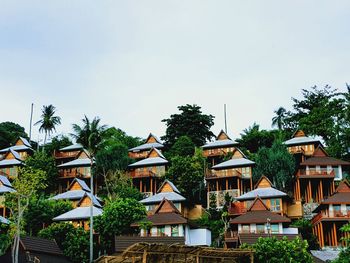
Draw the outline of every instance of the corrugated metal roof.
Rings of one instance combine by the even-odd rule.
[[[17,165],[21,165],[22,163],[22,161],[15,159],[3,159],[5,160],[1,160],[0,163],[0,167],[6,166]]]
[[[57,200],[62,200],[60,199],[67,200],[79,200],[85,195],[86,191],[82,190],[72,190],[54,196],[48,199]]]
[[[133,148],[129,149],[130,152],[135,152],[144,150],[148,150],[153,148],[157,148],[160,149],[164,147],[164,145],[160,143],[156,142],[154,143],[149,143],[143,144]]]
[[[152,165],[159,165],[163,164],[164,165],[168,163],[168,161],[167,160],[160,157],[152,157],[150,158],[144,159],[129,165],[129,167],[147,166]]]
[[[230,146],[234,146],[238,145],[238,142],[237,142],[229,139],[226,139],[222,140],[218,140],[211,142],[209,142],[201,147],[204,149],[209,148],[214,148],[226,146],[226,147]]]
[[[20,139],[21,141],[22,139],[23,144],[30,148],[32,147],[28,140],[27,139],[23,137],[19,137]]]
[[[0,223],[4,224],[8,224],[11,222],[5,218],[1,216],[0,217]]]
[[[0,185],[0,194],[4,193],[15,192],[16,192],[12,187],[4,186],[5,185]]]
[[[256,163],[252,161],[244,158],[235,158],[218,164],[212,167],[214,169],[220,169],[232,167],[246,166],[250,166],[255,164]]]
[[[295,145],[308,143],[317,142],[319,142],[320,144],[320,140],[315,137],[311,137],[304,136],[300,137],[296,137],[288,140],[284,142],[282,142],[286,145]]]
[[[5,153],[9,151],[11,149],[15,151],[24,151],[29,150],[33,151],[33,149],[28,147],[24,145],[15,145],[17,146],[13,146],[6,148],[5,148],[1,150],[0,149],[0,153]]]
[[[278,197],[287,196],[287,194],[283,192],[271,187],[266,187],[268,188],[258,188],[248,192],[236,198],[236,199],[240,201],[247,200],[253,200],[258,196],[261,198],[274,197]]]
[[[186,198],[175,192],[166,192],[162,193],[159,193],[144,199],[139,202],[142,203],[146,205],[149,204],[160,203],[164,198],[170,201],[175,202],[182,202],[186,200]]]
[[[83,166],[90,166],[91,164],[91,160],[88,158],[84,158],[80,159],[76,159],[72,161],[56,166],[60,168],[65,167],[69,167],[78,166],[76,167]]]
[[[82,219],[89,219],[90,217],[90,207],[78,207],[74,209],[65,213],[54,218],[53,217],[53,221],[70,221]],[[101,215],[103,212],[103,210],[101,208],[93,207],[93,217]]]
[[[74,182],[76,182],[81,186],[84,191],[91,192],[90,188],[88,186],[85,181],[78,178],[75,178],[72,182],[71,186]]]
[[[74,144],[64,147],[58,150],[61,151],[68,151],[79,150],[83,149],[83,146],[81,144],[78,143]]]

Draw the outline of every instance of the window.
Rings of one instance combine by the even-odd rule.
[[[244,225],[242,225],[242,233],[249,233],[250,231],[250,225],[246,224]]]
[[[250,177],[250,167],[243,167],[242,170],[242,177]]]
[[[341,179],[341,176],[340,171],[338,166],[333,166],[332,168],[334,171],[335,175],[335,179]]]
[[[279,232],[279,225],[277,224],[271,224],[271,233],[276,234],[280,233]]]
[[[346,205],[346,209],[349,213],[350,209],[350,205]]]
[[[271,211],[279,211],[281,210],[280,199],[271,199],[270,201],[271,207]]]
[[[341,210],[341,205],[333,205],[333,210],[337,212]]]
[[[256,227],[256,233],[265,233],[265,225],[263,224],[257,224]]]
[[[171,236],[179,236],[179,226],[177,225],[171,225]]]
[[[158,228],[158,236],[165,236],[165,226],[161,226],[159,227]]]

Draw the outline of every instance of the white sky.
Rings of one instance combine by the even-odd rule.
[[[28,1],[0,0],[0,76],[1,102],[0,121],[13,121],[29,129],[30,104],[34,102],[34,121],[38,121],[42,105],[54,104],[63,124],[57,128],[58,133],[70,133],[72,123],[79,123],[85,113],[90,119],[98,115],[104,124],[121,128],[132,136],[146,137],[150,131],[159,136],[163,135],[166,127],[161,121],[177,111],[177,106],[188,103],[201,105],[204,113],[216,115],[215,124],[212,130],[215,134],[224,127],[223,104],[227,104],[228,127],[230,136],[237,137],[241,131],[256,122],[266,129],[270,128],[274,110],[280,106],[291,107],[291,97],[301,97],[301,89],[317,85],[321,87],[327,84],[345,91],[345,83],[350,81],[349,67],[350,55],[350,1],[260,1],[232,1],[180,0],[176,1],[160,0],[90,1],[86,0]],[[34,141],[39,138],[38,127],[34,127]]]

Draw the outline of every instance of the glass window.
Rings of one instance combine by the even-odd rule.
[[[179,236],[179,226],[177,225],[171,225],[171,236]]]
[[[350,205],[346,205],[346,210],[349,211],[350,211]]]
[[[281,210],[280,199],[271,199],[270,201],[271,207],[271,211],[279,211]]]
[[[279,233],[279,225],[277,224],[271,224],[271,233]]]
[[[337,179],[341,179],[341,175],[339,169],[339,167],[337,166],[333,166],[332,168],[334,171],[336,180]]]
[[[265,233],[265,225],[263,224],[257,224],[256,227],[256,232],[259,233]]]
[[[341,206],[339,205],[333,205],[333,210],[336,211],[340,211],[341,210]]]
[[[250,231],[250,225],[246,224],[244,225],[242,225],[242,232],[245,233],[249,233]]]
[[[161,226],[159,227],[158,228],[158,236],[165,236],[165,226]]]

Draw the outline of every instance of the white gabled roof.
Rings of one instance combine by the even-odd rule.
[[[156,136],[151,133],[150,133],[146,140],[144,141],[146,141],[151,137],[153,137],[156,141],[157,142],[149,143],[145,143],[141,145],[134,147],[128,150],[131,152],[136,152],[140,151],[147,150],[154,148],[158,148],[159,149],[164,147],[164,146],[161,140]]]
[[[240,201],[247,200],[253,200],[258,196],[263,199],[269,197],[280,197],[287,196],[287,194],[274,188],[270,187],[265,187],[267,188],[258,188],[248,192],[236,198],[236,199]]]
[[[160,203],[164,198],[170,201],[175,202],[181,202],[186,201],[186,198],[179,194],[175,192],[162,192],[149,197],[142,200],[139,202],[145,205],[149,204]]]
[[[302,136],[300,137],[295,137],[284,142],[283,143],[288,146],[291,145],[295,145],[309,143],[319,142],[320,144],[320,140],[315,137],[312,137]]]
[[[82,190],[72,190],[54,196],[48,199],[55,200],[79,200],[85,196],[86,191]]]
[[[218,164],[213,166],[212,169],[221,169],[233,167],[248,166],[253,165],[256,163],[252,161],[245,158],[235,158]]]
[[[71,221],[83,219],[89,219],[90,217],[90,207],[78,207],[58,216],[54,218],[53,217],[53,221]],[[101,215],[103,212],[104,211],[100,208],[94,206],[93,209],[93,217]]]
[[[209,142],[201,147],[204,149],[211,148],[226,147],[230,146],[234,146],[238,145],[238,142],[229,139],[226,139],[222,140],[218,140],[211,142]]]
[[[22,137],[19,137],[19,138],[23,143],[23,145],[16,145],[12,146],[2,149],[0,149],[0,153],[5,153],[9,151],[11,149],[15,151],[16,151],[33,150],[31,145],[28,141],[28,140]]]
[[[76,167],[83,166],[90,166],[91,164],[91,159],[87,158],[83,158],[79,159],[80,158],[73,160],[69,162],[65,163],[62,164],[57,166],[59,168],[65,167],[69,167],[78,166]]]
[[[58,150],[61,151],[67,151],[82,150],[83,148],[83,146],[81,144],[78,143],[74,144],[64,147]]]
[[[153,157],[151,158],[144,159],[129,165],[129,167],[149,166],[152,165],[164,165],[168,163],[168,161],[160,157]]]

